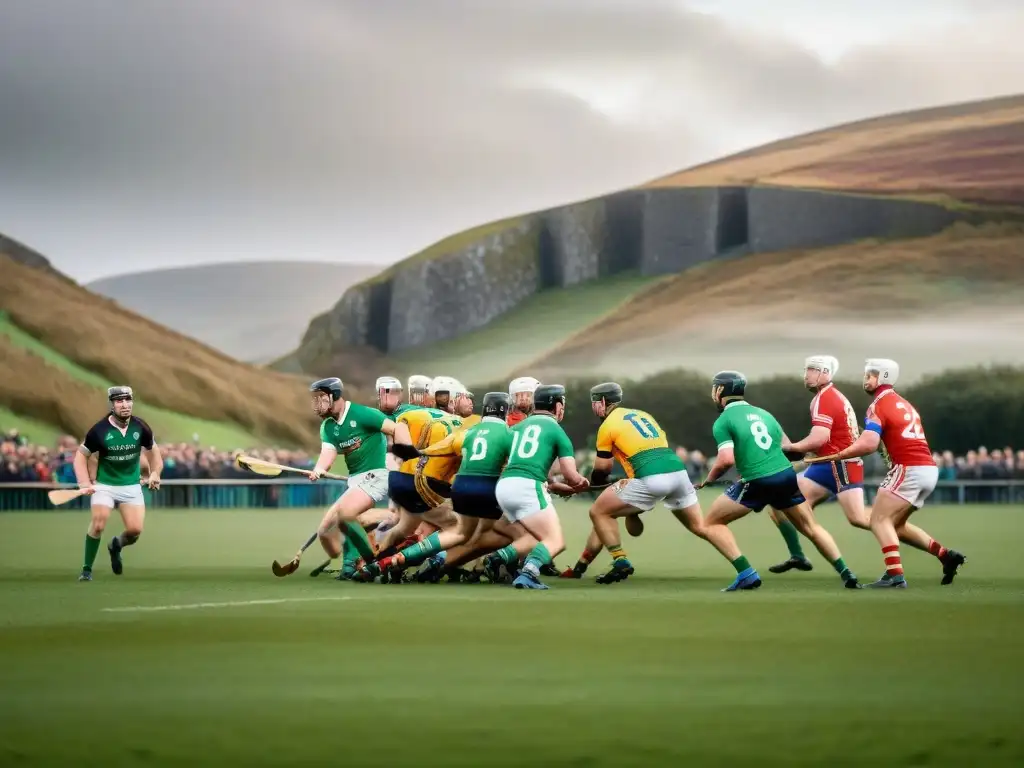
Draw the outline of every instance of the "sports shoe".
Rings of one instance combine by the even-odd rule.
[[[774,574],[779,574],[787,572],[794,569],[802,571],[809,571],[813,570],[813,564],[805,557],[796,557],[794,556],[782,562],[769,567],[769,571]]]

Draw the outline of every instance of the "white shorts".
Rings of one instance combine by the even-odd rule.
[[[915,508],[920,508],[935,489],[938,479],[938,466],[909,466],[894,464],[889,471],[880,485],[880,489],[885,489],[908,502]]]
[[[696,504],[699,500],[688,474],[684,469],[676,472],[665,473],[619,481],[614,487],[615,492],[623,502],[642,511],[650,511],[662,499],[670,510],[680,510]]]
[[[388,472],[385,468],[357,474],[349,477],[346,492],[356,487],[372,499],[374,503],[378,503],[388,497]]]
[[[548,509],[554,510],[553,503],[544,483],[529,478],[515,477],[499,478],[495,491],[495,496],[506,520],[513,523],[529,517],[543,510]]]
[[[117,505],[124,504],[144,506],[145,502],[141,484],[137,484],[125,486],[117,486],[95,483],[95,492],[91,497],[91,505],[113,508]]]

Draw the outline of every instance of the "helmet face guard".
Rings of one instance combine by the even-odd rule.
[[[343,383],[339,378],[333,377],[315,381],[309,387],[312,398],[312,406],[315,413],[322,418],[326,418],[333,411],[335,404],[343,397]]]
[[[122,424],[126,423],[131,417],[133,410],[133,405],[134,401],[132,388],[128,386],[114,386],[107,389],[108,400],[110,407],[110,412],[113,417]]]

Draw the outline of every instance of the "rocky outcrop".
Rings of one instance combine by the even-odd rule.
[[[314,319],[297,354],[298,360],[322,359],[343,346],[369,347],[387,353],[450,339],[486,325],[539,291],[574,285],[627,271],[650,275],[673,274],[707,261],[746,253],[822,247],[871,238],[927,237],[964,218],[975,223],[987,215],[914,200],[773,187],[695,187],[631,190],[527,216],[454,251],[408,258],[374,279],[349,289],[331,311]]]

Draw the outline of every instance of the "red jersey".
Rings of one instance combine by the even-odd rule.
[[[506,421],[507,425],[510,427],[515,425],[527,418],[527,415],[518,410],[514,409],[509,411]]]
[[[827,442],[816,453],[823,456],[837,453],[853,444],[859,436],[858,422],[856,413],[848,399],[830,382],[816,394],[810,403],[811,422],[813,426],[825,427],[830,430],[830,436]],[[849,460],[853,463],[862,463],[861,459]]]
[[[919,414],[909,402],[887,386],[875,398],[867,410],[865,428],[874,431],[880,435],[884,454],[889,463],[906,466],[936,466],[924,432]]]

